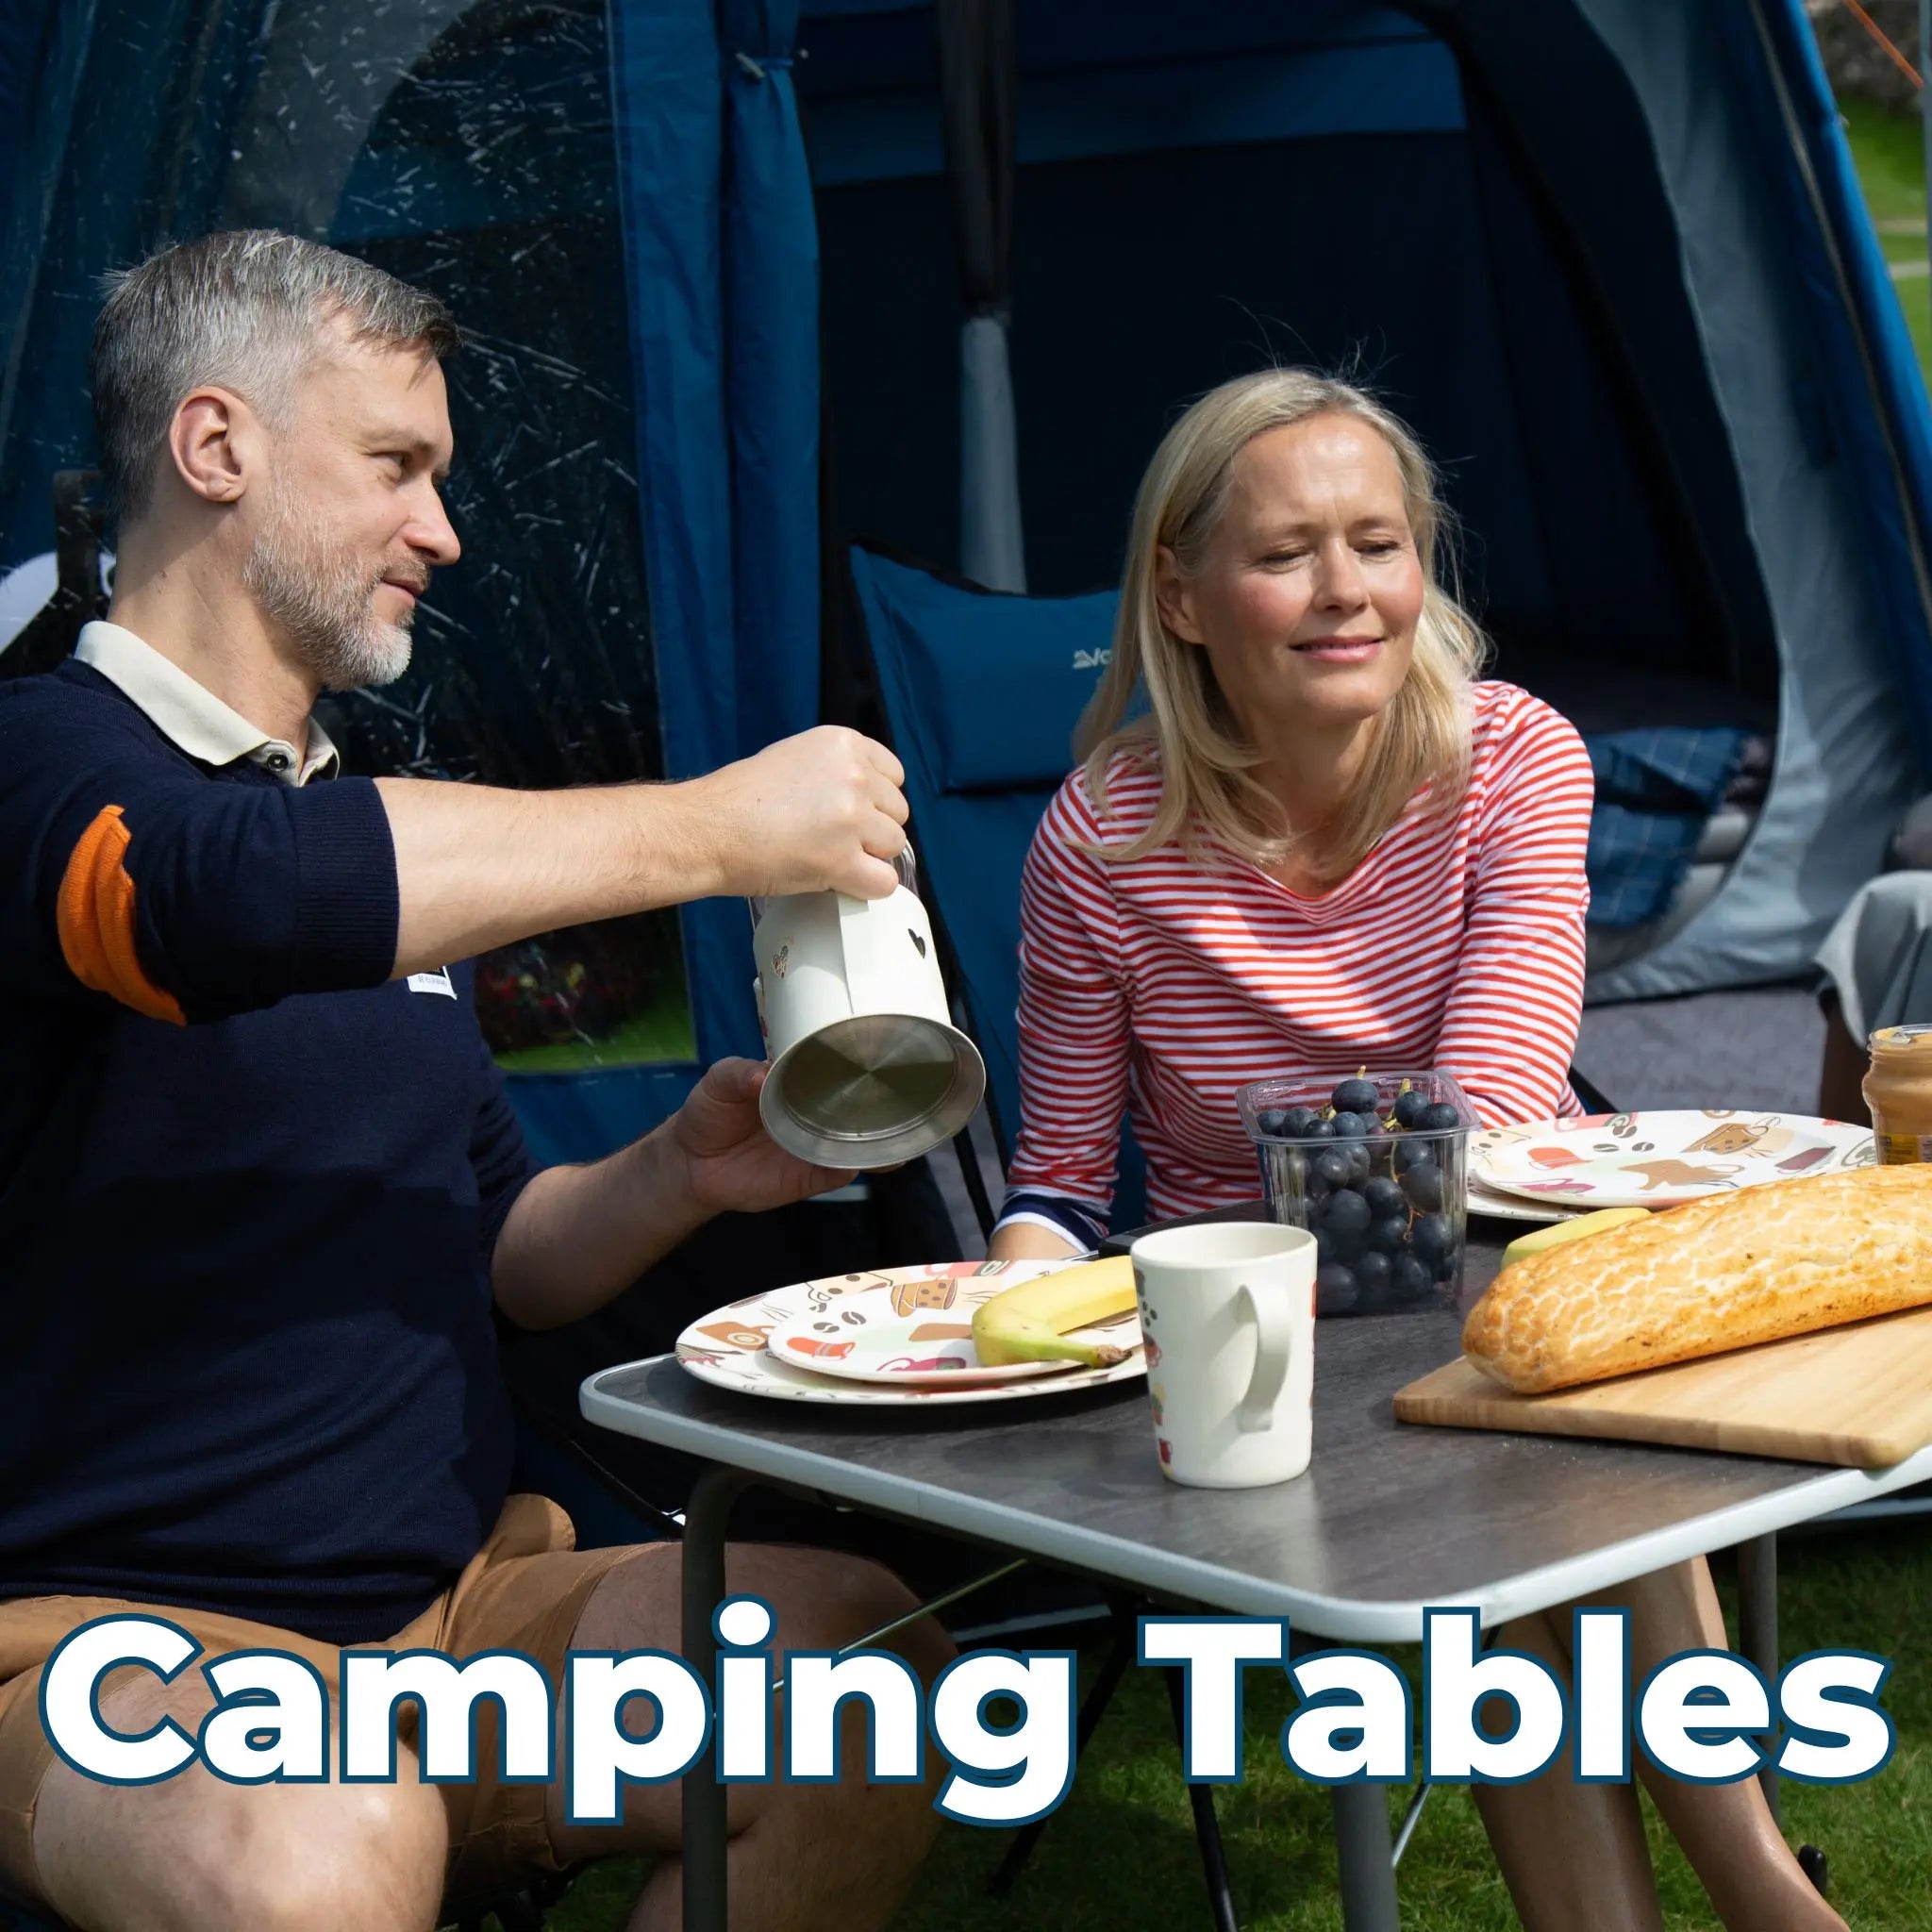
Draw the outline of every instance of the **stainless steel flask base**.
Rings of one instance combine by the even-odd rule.
[[[955,1028],[920,1016],[870,1014],[832,1023],[793,1044],[774,1064],[760,1096],[760,1115],[772,1138],[790,1152],[814,1163],[855,1171],[873,1171],[909,1161],[941,1145],[965,1126],[983,1097],[987,1075],[974,1043]]]

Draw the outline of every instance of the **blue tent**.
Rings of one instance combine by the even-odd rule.
[[[1596,724],[1766,734],[1770,780],[1731,849],[1600,963],[1599,996],[1675,991],[1792,974],[1879,855],[1932,750],[1932,453],[1924,391],[1798,0],[1415,0],[1404,9],[1342,0],[1214,8],[1147,0],[1018,0],[1001,289],[961,280],[960,145],[949,138],[933,5],[781,0],[0,0],[0,48],[18,50],[0,288],[0,567],[50,550],[52,475],[88,458],[83,358],[97,277],[166,239],[247,223],[325,236],[443,292],[474,335],[451,371],[467,561],[440,584],[406,683],[339,702],[339,721],[363,762],[529,784],[694,774],[841,708],[834,538],[858,530],[951,566],[991,516],[1033,591],[1057,595],[1112,582],[1134,480],[1176,402],[1265,358],[1354,363],[1412,420],[1440,460],[1467,534],[1469,585],[1499,643],[1499,669]],[[707,1058],[757,1047],[743,908],[713,903],[608,936],[525,949],[491,982],[526,1118],[546,1154],[590,1154],[659,1117]],[[992,314],[1001,341],[961,396],[960,323]]]

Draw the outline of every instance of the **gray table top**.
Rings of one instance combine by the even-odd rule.
[[[1932,1449],[1887,1471],[1862,1472],[1718,1453],[1398,1424],[1391,1408],[1394,1391],[1458,1354],[1459,1314],[1435,1308],[1421,1313],[1321,1322],[1316,1341],[1313,1464],[1300,1479],[1262,1489],[1220,1492],[1178,1487],[1158,1473],[1142,1381],[1069,1398],[908,1412],[782,1404],[704,1385],[665,1356],[604,1371],[584,1382],[580,1401],[586,1418],[608,1427],[852,1503],[1220,1611],[1287,1616],[1311,1635],[1357,1642],[1418,1641],[1425,1606],[1475,1605],[1486,1625],[1932,1477]],[[1462,1305],[1494,1274],[1501,1244],[1473,1237]]]

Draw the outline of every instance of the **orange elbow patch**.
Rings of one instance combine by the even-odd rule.
[[[185,1025],[185,1016],[177,1001],[150,981],[141,964],[136,944],[136,888],[125,863],[132,837],[123,822],[123,808],[109,805],[92,821],[71,854],[58,894],[57,919],[59,941],[68,967],[82,985],[107,994],[145,1017]]]

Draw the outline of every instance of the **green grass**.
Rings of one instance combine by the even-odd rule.
[[[1926,261],[1924,159],[1921,124],[1917,115],[1886,109],[1867,102],[1848,100],[1840,104],[1855,163],[1869,210],[1879,228],[1882,250],[1890,262],[1909,263]],[[1932,276],[1919,275],[1896,278],[1893,283],[1923,370],[1932,384]]]
[[[1922,126],[1916,114],[1894,111],[1856,98],[1839,103],[1868,207],[1875,222],[1917,218],[1923,230],[1925,191]]]
[[[1856,1932],[1906,1932],[1932,1922],[1932,1523],[1829,1533],[1784,1542],[1781,1647],[1787,1659],[1812,1648],[1868,1649],[1892,1657],[1896,1666],[1883,1699],[1898,1728],[1898,1752],[1875,1781],[1841,1790],[1786,1785],[1784,1821],[1790,1841],[1818,1843],[1830,1857],[1833,1900]],[[1009,1835],[948,1824],[896,1932],[1005,1932],[1005,1927],[1054,1925],[1074,1932],[1205,1925],[1201,1874],[1163,1689],[1152,1671],[1130,1670],[1031,1866],[1007,1901],[989,1900],[984,1889]],[[1276,1741],[1292,1695],[1280,1674],[1250,1671],[1246,1702],[1247,1779],[1217,1793],[1238,1907],[1246,1932],[1329,1932],[1340,1925],[1327,1794],[1285,1771]],[[1467,1791],[1447,1788],[1433,1793],[1399,1873],[1405,1924],[1424,1932],[1511,1932],[1517,1923]],[[636,1867],[617,1860],[591,1873],[550,1921],[555,1932],[616,1932],[636,1884]],[[1645,1806],[1670,1932],[1704,1932],[1715,1923],[1700,1886]],[[1419,1653],[1393,1649],[1389,1654],[1415,1675]],[[1728,1576],[1719,1563],[1720,1591],[1734,1611]],[[1087,1675],[1098,1666],[1098,1651],[1085,1656]]]
[[[517,1073],[579,1071],[597,1067],[655,1063],[695,1059],[696,1048],[689,1004],[680,984],[651,1007],[638,1012],[609,1033],[589,1041],[574,1041],[496,1055],[498,1062],[506,1071]]]

